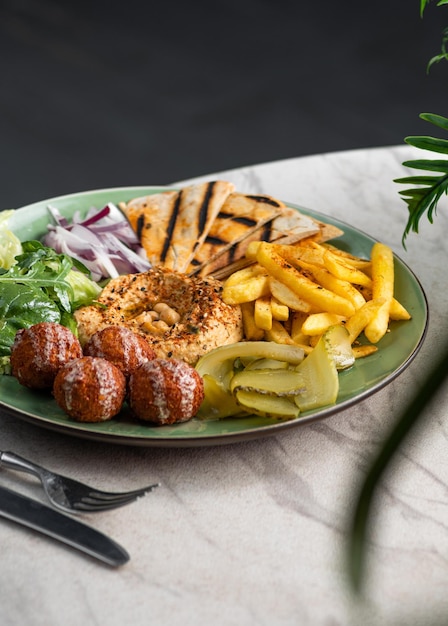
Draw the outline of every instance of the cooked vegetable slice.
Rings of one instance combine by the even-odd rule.
[[[229,382],[229,374],[233,375],[233,364],[236,359],[240,358],[253,357],[257,359],[264,358],[274,359],[296,365],[302,361],[304,357],[304,352],[302,348],[296,346],[263,341],[254,341],[252,342],[241,342],[216,348],[205,355],[197,362],[196,369],[201,375],[208,374],[212,376],[217,380],[222,382],[226,381]]]
[[[241,409],[238,405],[234,397],[225,386],[211,375],[203,374],[204,392],[204,399],[198,412],[197,417],[201,419],[211,420],[220,419],[231,416],[235,416],[239,413]]]
[[[346,369],[354,364],[355,358],[352,347],[349,333],[345,326],[339,325],[334,325],[327,330],[323,335],[323,339],[327,350],[333,359],[338,370]]]
[[[293,419],[298,417],[300,413],[299,407],[292,401],[287,398],[271,395],[261,394],[257,392],[243,389],[239,389],[236,393],[236,399],[239,404],[245,408],[247,412],[266,417],[281,419]]]
[[[241,389],[255,391],[262,394],[267,394],[279,396],[295,396],[299,391],[303,391],[302,382],[301,378],[294,369],[280,369],[256,369],[254,370],[246,369],[235,374],[230,382],[230,390],[233,394]]]
[[[327,341],[325,335],[323,335],[313,350],[300,365],[297,366],[296,370],[301,380],[304,391],[295,396],[295,401],[301,411],[305,411],[315,409],[335,403],[339,389],[339,382],[336,364],[330,348],[331,342]]]
[[[284,369],[288,368],[289,363],[275,359],[264,358],[262,359],[255,359],[245,366],[247,370],[267,369]]]

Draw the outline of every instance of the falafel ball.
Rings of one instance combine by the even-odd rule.
[[[129,329],[125,327],[115,326],[109,326],[95,333],[84,346],[84,355],[104,358],[116,365],[123,373],[127,377],[144,362],[153,359],[156,355],[154,350],[146,340]]]
[[[118,414],[122,407],[126,394],[126,378],[119,368],[109,361],[96,357],[83,356],[68,363],[60,369],[54,381],[53,394],[56,402],[70,417],[81,422],[100,422],[108,420]]]
[[[83,355],[80,342],[68,328],[60,324],[51,322],[41,322],[17,331],[11,350],[10,361],[13,376],[24,386],[35,390],[51,389],[55,378],[60,368],[70,361]]]
[[[204,396],[204,388],[202,378],[194,368],[186,363],[175,359],[158,359],[147,361],[130,375],[128,402],[133,412],[137,418],[159,425],[164,425],[187,421],[196,415]]]

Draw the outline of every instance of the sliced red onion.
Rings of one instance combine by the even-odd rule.
[[[58,252],[63,252],[82,262],[90,270],[93,280],[99,281],[104,278],[113,278],[124,273],[133,273],[145,271],[151,267],[144,250],[126,218],[114,204],[110,203],[101,209],[91,208],[83,219],[78,211],[74,213],[71,224],[55,207],[48,206],[48,209],[55,223],[48,225],[46,234],[43,239],[44,244],[53,248]]]

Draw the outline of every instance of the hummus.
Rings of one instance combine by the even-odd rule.
[[[75,312],[80,342],[83,346],[94,333],[108,326],[123,326],[144,337],[151,345],[159,358],[174,358],[195,365],[199,358],[216,347],[237,342],[243,338],[243,327],[240,306],[226,305],[221,298],[222,284],[211,277],[190,277],[165,268],[157,267],[143,273],[120,276],[110,281],[98,297],[99,304],[82,307]],[[176,315],[176,320],[170,324],[160,324],[153,310],[161,303],[168,305]]]

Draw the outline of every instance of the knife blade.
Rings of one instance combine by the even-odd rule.
[[[100,560],[112,566],[124,565],[130,558],[125,549],[109,537],[89,526],[41,503],[28,497],[0,486],[0,516],[25,526],[66,544]]]

